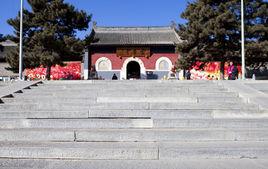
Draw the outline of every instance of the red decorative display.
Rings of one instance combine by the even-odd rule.
[[[81,62],[67,62],[65,67],[64,65],[64,67],[57,65],[51,68],[51,80],[80,80],[81,78]],[[25,70],[25,74],[29,80],[40,80],[40,79],[44,80],[45,78],[46,72],[46,68],[45,68],[41,66],[41,67],[33,69],[27,69]]]
[[[191,79],[196,80],[216,80],[220,79],[220,62],[210,62],[206,63],[200,62],[196,62],[196,63],[192,68],[190,71],[191,73]]]
[[[194,80],[219,80],[221,79],[220,66],[221,63],[219,62],[206,62],[208,63],[200,62],[196,62],[196,63],[192,68],[190,71],[191,73],[191,79]],[[229,66],[229,64],[227,61],[224,66],[224,79],[228,80],[228,75],[227,71]],[[239,78],[241,75],[241,65],[239,65],[237,66],[239,75]]]

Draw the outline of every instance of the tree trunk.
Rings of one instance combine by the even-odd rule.
[[[46,79],[49,80],[50,80],[51,70],[51,66],[47,66],[46,75]]]
[[[184,80],[188,80],[186,78],[186,69],[183,69],[183,76]]]
[[[224,71],[225,61],[221,61],[220,64],[220,80],[224,80]]]

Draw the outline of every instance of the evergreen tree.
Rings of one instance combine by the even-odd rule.
[[[179,25],[178,33],[184,42],[177,47],[177,49],[181,54],[182,57],[177,64],[181,67],[186,67],[191,65],[197,61],[221,61],[222,63],[229,60],[240,61],[241,54],[241,7],[240,0],[199,0],[188,4],[186,11],[180,16],[188,21],[185,25]],[[252,59],[254,61],[256,57],[261,58],[260,61],[267,59],[267,50],[264,46],[268,42],[264,39],[267,39],[267,14],[268,10],[266,1],[261,0],[245,0],[246,11],[246,30],[247,50],[246,54],[247,58],[247,64],[250,64]],[[253,52],[253,49],[260,53]]]
[[[263,0],[246,0],[245,17],[246,18],[245,23],[246,44],[246,61],[249,63],[259,63],[268,62],[268,2]]]
[[[0,34],[0,42],[2,42],[4,38],[3,39],[3,34]]]
[[[3,34],[0,34],[0,42],[4,41]],[[0,43],[0,51],[3,51],[3,47]]]
[[[24,67],[29,68],[36,67],[42,65],[47,67],[47,79],[51,78],[50,77],[50,71],[52,66],[56,64],[62,65],[64,60],[70,60],[81,59],[82,54],[84,47],[84,42],[76,38],[77,31],[86,30],[91,19],[91,16],[87,15],[84,11],[80,11],[76,10],[74,6],[64,2],[64,0],[28,0],[28,2],[31,7],[32,11],[24,10],[24,26],[23,33],[24,37],[23,41],[24,47]],[[14,41],[18,42],[19,34],[19,29],[20,21],[19,16],[14,19],[9,19],[8,22],[15,30],[16,36]],[[7,60],[11,66],[17,65],[14,61],[18,62],[15,58],[17,57],[16,52],[8,56]]]

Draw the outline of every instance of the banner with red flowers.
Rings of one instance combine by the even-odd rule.
[[[196,62],[196,63],[192,68],[190,71],[191,75],[191,79],[194,80],[220,80],[221,78],[220,67],[221,63],[219,62],[206,62],[208,63],[200,62]],[[227,61],[224,65],[224,79],[228,80],[228,75],[227,71],[229,66],[229,64]],[[237,66],[239,75],[239,78],[241,75],[241,65],[239,65]]]
[[[196,62],[196,63],[192,68],[190,71],[191,75],[191,79],[194,80],[219,80],[220,78],[220,62],[210,62],[206,63],[200,62]]]
[[[51,70],[51,77],[50,75],[51,80],[80,80],[81,78],[81,62],[66,62],[65,65],[67,66],[61,66],[57,65],[52,67]],[[33,69],[25,69],[25,73],[24,71],[25,76],[27,76],[27,79],[32,80],[45,80],[46,70],[46,68],[45,68],[41,66],[41,67]]]

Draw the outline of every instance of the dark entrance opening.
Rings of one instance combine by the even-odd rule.
[[[140,74],[141,70],[140,72],[140,67],[139,63],[135,61],[132,61],[128,63],[127,68],[127,79],[140,79]]]

